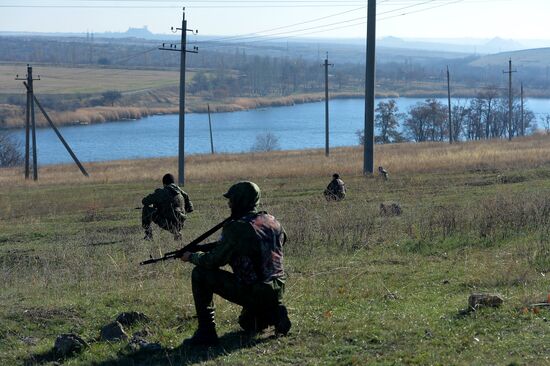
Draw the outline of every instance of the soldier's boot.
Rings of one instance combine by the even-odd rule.
[[[219,344],[219,340],[216,332],[214,318],[214,310],[208,310],[198,315],[198,328],[195,332],[192,337],[184,340],[183,345],[191,347],[204,346],[215,346]]]
[[[238,323],[244,331],[252,333],[258,333],[264,330],[269,326],[269,322],[264,315],[262,316],[249,309],[243,307],[240,315],[238,319]]]
[[[287,335],[291,327],[291,322],[289,318],[287,308],[281,304],[277,306],[275,312],[274,321],[275,331],[276,335]]]

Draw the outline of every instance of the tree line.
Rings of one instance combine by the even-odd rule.
[[[509,101],[507,97],[499,96],[497,88],[490,88],[477,94],[475,98],[463,101],[457,101],[451,107],[451,117],[452,127],[449,123],[449,113],[448,106],[439,100],[431,98],[415,104],[405,113],[400,111],[395,100],[380,101],[375,110],[376,142],[382,144],[409,141],[421,142],[432,141],[447,141],[451,132],[453,141],[512,137],[524,135],[534,132],[537,127],[536,115],[526,107],[522,108],[520,98],[514,97],[512,103],[512,112],[511,125],[509,118]],[[546,129],[550,132],[550,116],[542,119]],[[364,131],[357,131],[361,144],[364,140]]]

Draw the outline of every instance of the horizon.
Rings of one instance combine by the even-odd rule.
[[[186,16],[189,28],[199,29],[199,38],[204,34],[211,36],[222,35],[226,37],[274,37],[285,40],[295,38],[364,39],[366,32],[366,1],[348,0],[334,1],[308,0],[286,1],[263,0],[207,1],[189,0],[185,2],[168,0],[80,0],[76,1],[60,0],[6,0],[0,7],[0,32],[83,33],[125,32],[129,28],[142,28],[145,23],[153,34],[170,35],[170,26],[181,26],[182,5],[186,4]],[[550,10],[550,3],[540,0],[515,1],[511,0],[381,0],[377,6],[377,39],[391,36],[403,39],[432,39],[435,31],[440,39],[492,39],[496,37],[515,40],[541,40],[550,39],[550,30],[547,30],[545,16]],[[464,26],[465,18],[468,26]]]

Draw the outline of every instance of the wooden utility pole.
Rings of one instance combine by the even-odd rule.
[[[524,94],[523,81],[521,84],[521,125],[521,135],[524,136],[525,136],[525,132],[524,115]]]
[[[512,61],[510,57],[509,62],[509,70],[507,71],[503,71],[503,73],[505,73],[509,74],[509,95],[508,122],[508,140],[512,140],[513,129],[512,128],[512,118],[513,108],[512,99],[513,95],[512,90],[512,73],[517,72],[516,70],[512,70]]]
[[[324,66],[325,78],[325,156],[328,157],[329,155],[329,105],[328,82],[328,67],[334,65],[328,63],[328,51],[325,60],[323,66]]]
[[[214,154],[213,135],[212,133],[211,116],[209,104],[207,104],[208,116],[209,127],[210,135],[211,153],[212,154]]]
[[[452,144],[453,140],[453,133],[452,118],[451,101],[450,80],[450,75],[449,68],[447,65],[447,74],[448,104],[448,110],[449,130],[449,143]]]
[[[53,122],[34,94],[33,95],[33,100],[39,108],[59,139],[75,162],[84,176],[88,177],[89,176],[87,172],[74,153]],[[24,81],[24,85],[29,89],[29,85]]]
[[[33,80],[40,80],[40,76],[36,79],[33,78],[32,66],[27,65],[27,76],[24,78],[19,78],[18,74],[15,80],[25,80],[28,86],[26,96],[27,97],[26,104],[25,140],[25,179],[29,179],[30,173],[30,131],[32,126],[32,141],[33,163],[33,180],[38,180],[37,158],[36,139],[36,128],[34,108],[33,97]]]
[[[180,87],[179,110],[179,132],[178,155],[178,183],[183,186],[185,183],[185,82],[186,60],[186,53],[198,53],[198,49],[196,46],[191,50],[187,50],[186,38],[187,32],[198,33],[196,30],[187,29],[187,22],[185,18],[185,8],[183,8],[182,28],[175,28],[177,32],[178,30],[181,31],[181,41],[179,49],[176,44],[169,44],[168,48],[164,42],[160,50],[163,50],[180,52]],[[173,26],[171,31],[174,31]]]
[[[373,174],[374,170],[374,124],[375,80],[375,58],[376,9],[376,0],[368,0],[367,30],[366,59],[365,90],[365,106],[364,149],[364,161],[363,174]]]
[[[27,65],[27,78],[21,78],[17,75],[15,80],[24,80],[23,83],[26,88],[27,92],[26,128],[25,165],[25,179],[29,179],[29,123],[32,127],[32,139],[33,161],[33,179],[38,181],[37,155],[36,132],[36,128],[34,108],[35,102],[54,131],[82,172],[86,177],[88,174],[61,134],[39,102],[33,91],[33,80],[41,80],[39,75],[37,79],[33,79],[32,70],[31,66]]]

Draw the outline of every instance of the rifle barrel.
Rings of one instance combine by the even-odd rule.
[[[221,228],[224,224],[232,219],[232,217],[229,217],[224,220],[215,226],[192,241],[189,244],[178,250],[166,253],[165,253],[163,257],[150,259],[140,262],[140,265],[145,265],[150,264],[169,259],[175,259],[181,257],[185,251],[195,251],[199,243],[208,237]]]

